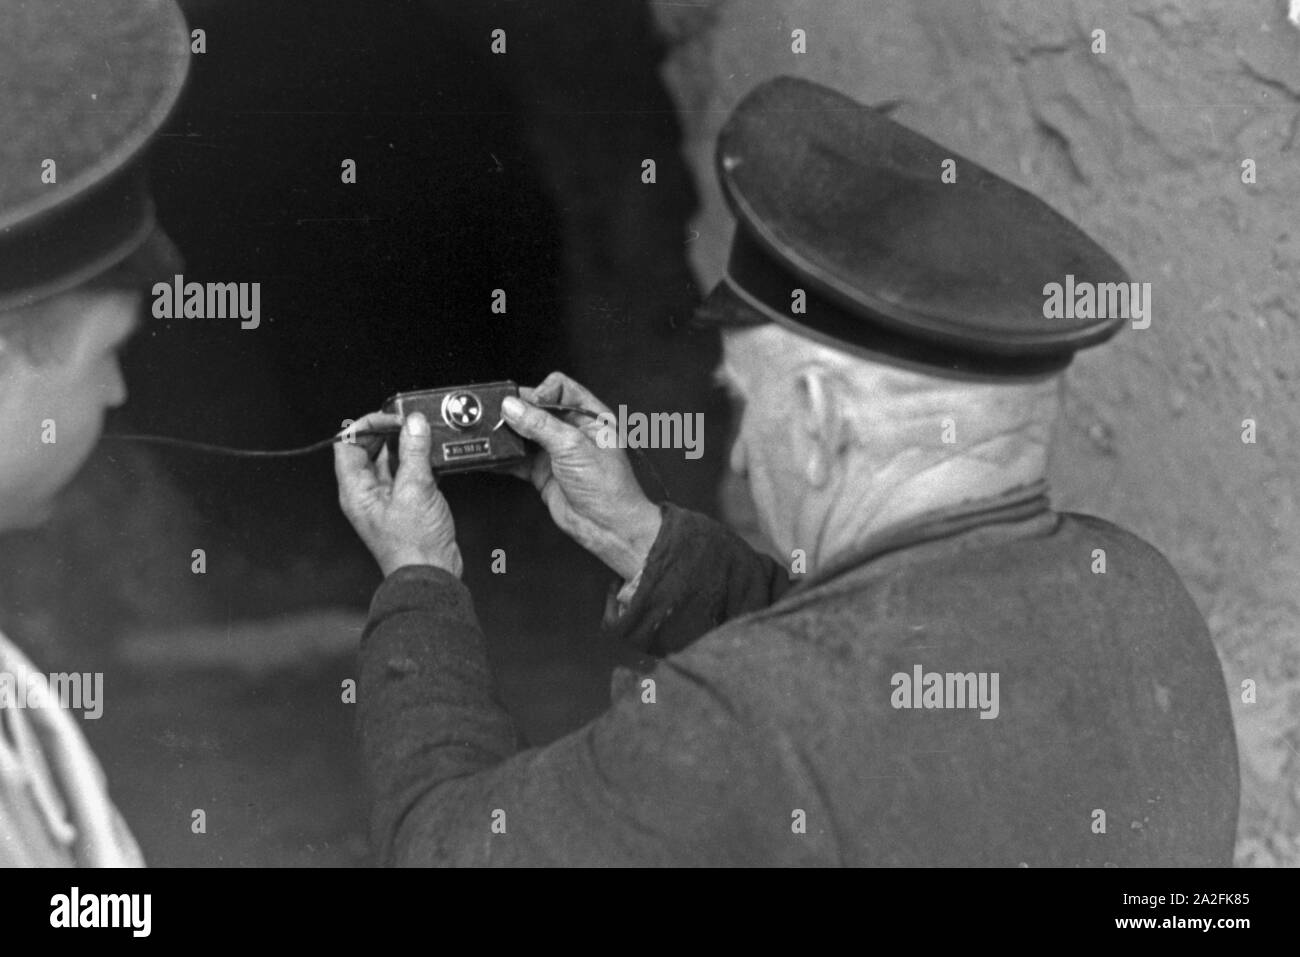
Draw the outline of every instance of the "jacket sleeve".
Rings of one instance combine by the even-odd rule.
[[[786,568],[755,550],[724,526],[702,515],[668,504],[661,505],[663,522],[630,601],[620,610],[611,605],[606,614],[605,626],[616,637],[649,654],[663,656],[683,650],[702,635],[739,616],[766,608],[780,598],[793,584]]]
[[[362,641],[358,704],[362,750],[372,792],[373,838],[381,863],[407,865],[543,865],[811,863],[814,844],[790,840],[791,807],[811,799],[785,793],[787,757],[770,745],[775,736],[708,677],[719,670],[678,658],[660,662],[649,678],[590,725],[548,746],[517,753],[512,723],[494,696],[483,640],[466,588],[450,574],[430,567],[407,566],[393,573],[377,591]]]

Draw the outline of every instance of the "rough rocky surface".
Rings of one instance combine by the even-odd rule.
[[[1300,456],[1300,343],[1300,29],[1289,20],[1286,0],[963,0],[724,0],[684,4],[651,2],[661,30],[674,47],[664,73],[679,106],[703,207],[693,224],[692,263],[704,287],[717,280],[732,227],[712,174],[712,140],[730,108],[755,84],[777,74],[794,74],[826,83],[866,102],[900,101],[894,117],[1043,197],[1112,251],[1153,294],[1154,322],[1080,358],[1071,370],[1067,419],[1052,477],[1059,506],[1111,518],[1155,543],[1181,572],[1209,622],[1223,662],[1239,735],[1243,792],[1238,861],[1247,865],[1300,864],[1300,609],[1296,479]],[[792,53],[791,30],[806,30],[807,53]],[[1256,421],[1257,442],[1243,443],[1244,419]],[[1254,159],[1257,183],[1244,184],[1242,163]],[[1242,682],[1256,682],[1256,703],[1243,702]],[[1097,29],[1105,30],[1106,52],[1092,52]]]

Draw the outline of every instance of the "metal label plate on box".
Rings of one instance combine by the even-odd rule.
[[[456,442],[444,443],[442,447],[444,459],[448,462],[475,458],[487,457],[491,455],[491,444],[489,438],[478,438]]]

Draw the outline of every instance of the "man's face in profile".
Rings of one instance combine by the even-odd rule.
[[[126,402],[127,394],[117,355],[138,324],[144,294],[137,289],[98,283],[76,289],[25,308],[22,316],[9,315],[0,326],[0,531],[37,527],[49,517],[55,495],[70,482],[89,456],[101,435],[105,411]],[[33,323],[52,323],[50,336],[22,336],[13,331],[16,320],[30,329]],[[42,339],[40,347],[32,345],[33,337]]]

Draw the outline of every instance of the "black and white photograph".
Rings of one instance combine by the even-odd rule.
[[[0,865],[10,868],[588,868],[1201,869],[1194,886],[1135,877],[1086,909],[1101,926],[1239,933],[1252,923],[1234,873],[1300,866],[1300,0],[0,0]],[[147,902],[70,871],[36,924],[149,935]]]

